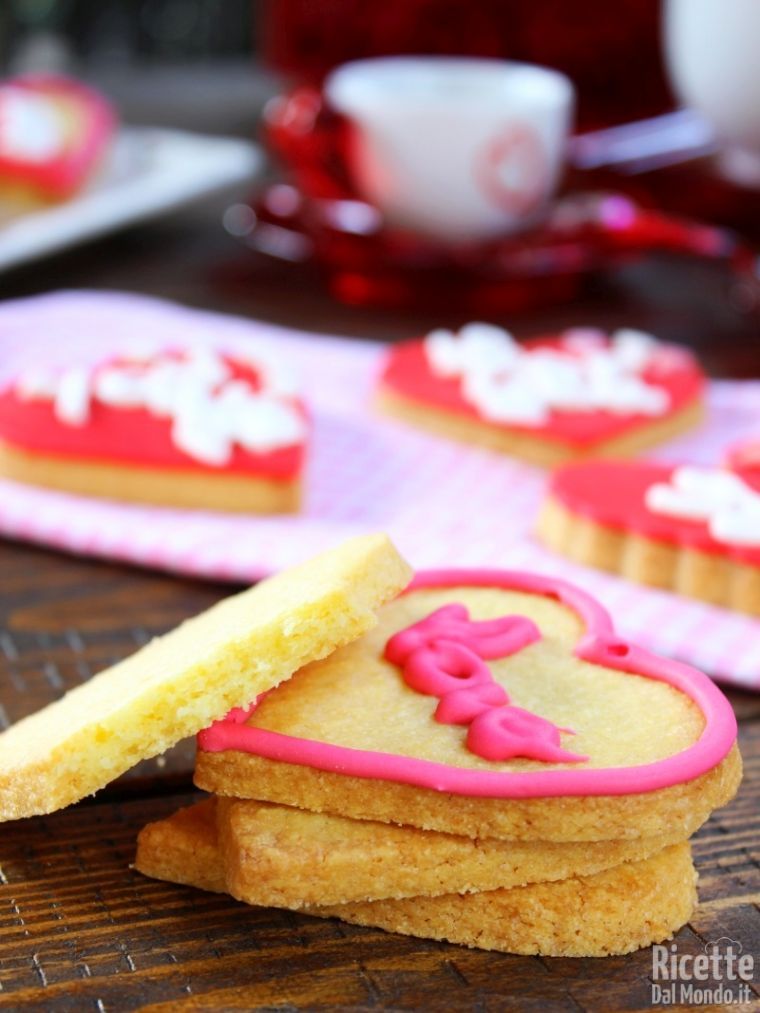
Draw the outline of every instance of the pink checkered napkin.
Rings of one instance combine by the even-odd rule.
[[[0,533],[76,553],[104,557],[214,579],[246,582],[305,558],[355,533],[381,529],[389,532],[403,553],[419,568],[445,565],[522,567],[571,579],[599,598],[612,612],[621,633],[656,651],[674,656],[736,684],[760,690],[760,621],[636,584],[572,563],[541,548],[530,534],[547,478],[542,471],[501,456],[438,439],[373,414],[368,407],[383,352],[381,345],[290,331],[262,323],[188,310],[168,303],[122,294],[67,292],[0,306],[0,382],[26,363],[101,357],[105,350],[133,339],[211,343],[231,350],[260,347],[275,351],[300,372],[316,420],[305,510],[300,516],[255,517],[180,511],[91,500],[0,481]],[[652,456],[706,464],[719,460],[725,446],[760,430],[760,383],[715,382],[710,388],[710,424],[667,445]]]

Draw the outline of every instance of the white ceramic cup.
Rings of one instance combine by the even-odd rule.
[[[725,146],[723,161],[727,173],[739,181],[751,185],[760,185],[760,0],[668,0],[665,10],[664,34],[666,58],[672,83],[682,101],[698,110],[710,121]]]
[[[354,143],[349,155],[354,182],[362,196],[381,210],[388,222],[449,243],[478,240],[518,231],[534,221],[555,191],[561,173],[574,102],[573,86],[563,74],[537,66],[489,59],[432,57],[381,57],[347,63],[330,73],[324,87],[327,102],[352,122]]]

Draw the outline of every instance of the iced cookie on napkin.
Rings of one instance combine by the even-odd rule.
[[[547,546],[583,564],[617,573],[624,577],[760,617],[760,471],[752,468],[750,448],[746,447],[724,467],[675,466],[652,462],[597,461],[578,463],[559,468],[552,477],[538,523],[538,535]]]
[[[591,456],[628,456],[675,436],[695,425],[702,419],[704,377],[694,357],[683,348],[657,341],[650,335],[629,328],[609,334],[592,328],[577,328],[518,344],[506,330],[488,324],[470,323],[455,333],[442,329],[431,332],[424,339],[397,344],[389,351],[378,391],[381,410],[434,433],[493,449],[545,466]]]
[[[306,408],[287,369],[253,350],[246,357],[203,346],[184,345],[179,341],[147,352],[125,347],[94,363],[71,364],[61,369],[40,367],[23,371],[0,391],[0,476],[85,495],[179,507],[253,513],[288,512],[298,510],[310,425]]]

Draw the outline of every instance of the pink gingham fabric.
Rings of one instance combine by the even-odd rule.
[[[92,500],[0,480],[0,533],[10,538],[40,543],[73,553],[113,559],[199,577],[245,583],[303,559],[353,534],[380,529],[388,531],[404,555],[418,568],[448,565],[524,568],[572,580],[600,599],[613,615],[621,633],[658,652],[689,662],[717,677],[749,688],[760,689],[760,621],[629,582],[570,562],[542,548],[530,534],[547,480],[544,472],[508,458],[427,435],[374,413],[370,401],[384,352],[382,345],[287,330],[264,323],[191,310],[165,302],[117,293],[64,292],[0,305],[0,384],[26,364],[96,360],[115,348],[137,342],[211,344],[231,350],[261,348],[278,354],[299,373],[315,418],[314,443],[308,470],[305,510],[298,516],[244,516],[156,508]],[[760,433],[760,383],[714,382],[709,393],[709,422],[703,428],[661,447],[653,456],[676,461],[718,462],[727,444]]]

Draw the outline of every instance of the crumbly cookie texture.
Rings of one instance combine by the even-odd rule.
[[[91,793],[144,758],[155,756],[224,715],[232,707],[247,705],[254,697],[287,679],[305,663],[325,656],[370,629],[377,621],[376,608],[402,591],[412,574],[385,534],[360,536],[223,601],[86,682],[40,712],[22,720],[0,735],[0,819],[5,820],[54,811]]]
[[[753,615],[760,615],[760,568],[727,556],[703,551],[692,547],[656,540],[639,533],[610,527],[591,518],[574,512],[554,496],[549,495],[542,506],[537,527],[538,536],[550,548],[582,564],[618,574],[633,581],[673,591],[677,593]]]
[[[224,795],[257,797],[313,811],[384,822],[404,822],[417,827],[476,838],[500,838],[509,840],[577,842],[588,841],[631,840],[672,833],[685,840],[704,823],[713,810],[727,804],[735,795],[741,780],[742,766],[738,748],[734,746],[725,760],[709,772],[685,784],[636,795],[513,799],[463,797],[391,782],[376,783],[369,792],[365,779],[320,771],[242,753],[204,754],[198,758],[195,779],[197,785]]]
[[[248,722],[254,727],[355,750],[410,757],[466,770],[516,773],[557,769],[568,765],[517,759],[502,762],[483,759],[467,749],[463,727],[433,719],[438,700],[412,689],[383,655],[388,638],[445,605],[461,602],[477,620],[513,615],[527,616],[540,630],[541,638],[509,657],[488,661],[495,680],[505,688],[513,703],[576,733],[563,736],[563,745],[589,757],[583,769],[644,766],[680,753],[697,742],[705,725],[702,713],[689,697],[664,683],[584,661],[572,652],[584,630],[576,611],[547,596],[486,586],[413,590],[382,608],[379,625],[356,642],[309,666],[263,701]],[[383,779],[373,780],[237,751],[199,752],[196,768],[197,786],[221,795],[267,801],[354,818],[398,823],[465,836],[540,841],[626,840],[669,834],[685,839],[735,793],[742,772],[736,747],[718,765],[690,781],[638,794],[503,798],[453,794]]]
[[[308,912],[336,916],[351,923],[372,926],[407,935],[443,940],[475,948],[530,955],[578,957],[623,954],[671,938],[689,919],[696,905],[696,876],[688,842],[668,847],[647,859],[622,864],[591,876],[570,878],[554,883],[541,883],[463,896],[459,894],[337,906]]]
[[[627,952],[671,937],[690,917],[696,902],[696,876],[687,842],[661,849],[649,858],[623,863],[592,875],[485,892],[311,907],[307,912],[322,917],[337,916],[346,921],[422,937],[446,940],[477,948],[551,956],[599,956]],[[221,892],[226,890],[226,873],[216,837],[214,800],[209,800],[148,826],[140,833],[135,868],[147,876]]]
[[[139,833],[134,868],[146,876],[174,883],[192,886],[211,892],[227,893],[226,877],[218,844],[216,820],[216,799],[211,797],[193,805],[179,810],[168,818],[147,824]]]
[[[302,486],[301,479],[280,480],[244,474],[193,470],[148,468],[126,463],[109,463],[32,452],[0,442],[0,474],[13,480],[81,495],[189,509],[199,509],[241,513],[294,513],[300,509]]]
[[[217,802],[217,826],[229,893],[247,903],[296,909],[310,905],[340,904],[359,901],[482,891],[592,874],[622,862],[645,858],[680,839],[676,836],[587,843],[509,842],[492,839],[479,840],[392,824],[348,819],[253,801],[219,798]]]
[[[383,413],[443,437],[483,447],[525,460],[541,467],[551,468],[566,462],[592,457],[632,457],[650,448],[680,435],[699,425],[705,417],[704,405],[698,401],[663,418],[643,422],[635,428],[585,449],[542,435],[535,435],[523,430],[501,428],[476,419],[457,415],[432,405],[423,405],[386,388],[381,388],[376,399],[377,408]]]

